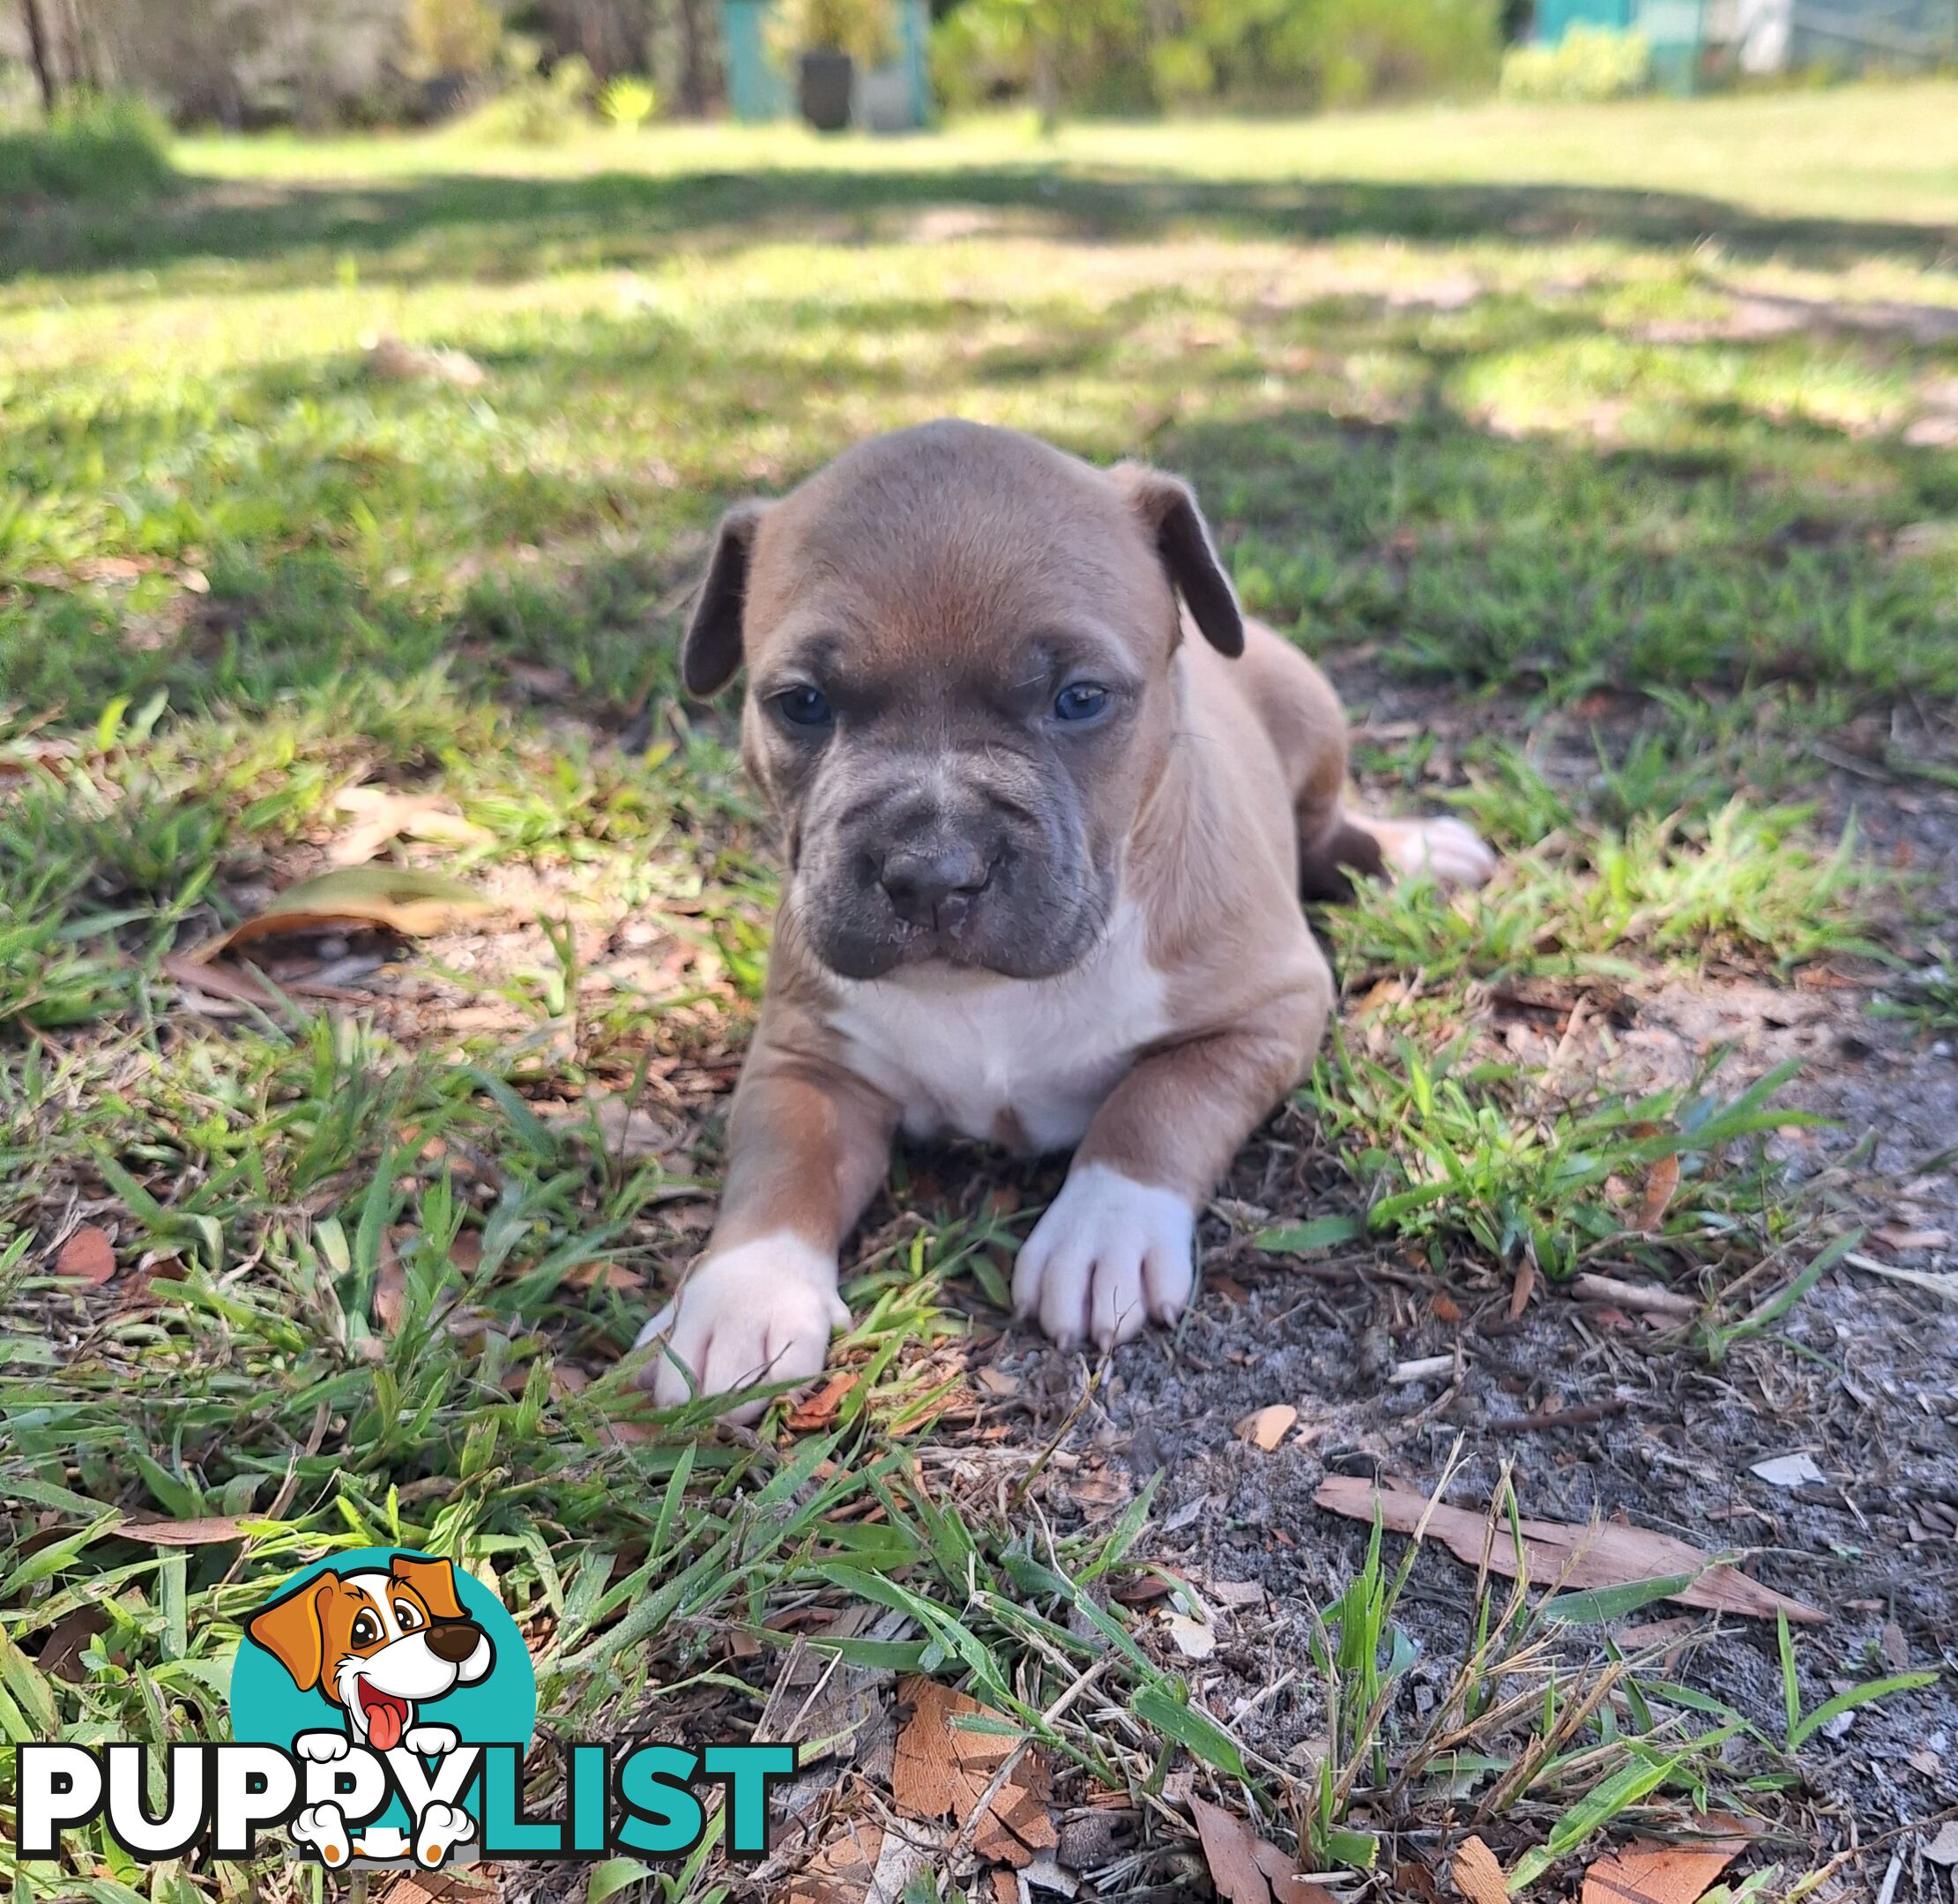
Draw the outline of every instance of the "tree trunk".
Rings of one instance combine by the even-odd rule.
[[[72,0],[52,0],[60,19],[63,45],[64,63],[70,82],[94,90],[96,78],[87,56],[80,19]]]
[[[41,94],[45,110],[52,114],[56,103],[59,90],[49,62],[49,48],[38,0],[20,0],[32,62]]]
[[[679,0],[677,12],[681,46],[680,95],[682,110],[691,118],[705,116],[708,88],[704,21],[700,19],[702,0]]]
[[[1044,138],[1053,138],[1058,128],[1061,114],[1060,82],[1053,37],[1042,25],[1033,26],[1032,71],[1033,92],[1038,111],[1039,133]]]

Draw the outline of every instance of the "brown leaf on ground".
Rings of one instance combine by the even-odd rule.
[[[1217,1895],[1227,1904],[1330,1904],[1330,1893],[1297,1874],[1295,1859],[1255,1833],[1248,1825],[1224,1809],[1193,1795],[1189,1802]]]
[[[206,963],[195,956],[171,953],[159,963],[162,975],[213,1001],[275,1009],[280,1002],[280,995],[347,1003],[371,1002],[374,994],[302,978],[279,981],[276,988],[253,967],[221,963]]]
[[[86,1226],[76,1231],[61,1247],[55,1269],[59,1276],[101,1287],[115,1276],[116,1265],[112,1242],[105,1231],[94,1226]]]
[[[913,1707],[912,1716],[898,1736],[890,1783],[898,1812],[919,1820],[952,1818],[962,1828],[978,1806],[992,1780],[1016,1748],[1016,1740],[1001,1735],[968,1730],[954,1725],[954,1720],[979,1715],[998,1719],[977,1701],[918,1675],[900,1682],[899,1699]],[[1058,1844],[1058,1833],[1040,1795],[1046,1775],[1037,1753],[1024,1753],[972,1833],[972,1847],[984,1859],[1020,1866]]]
[[[451,348],[409,344],[390,334],[378,337],[367,351],[364,366],[369,376],[383,381],[406,382],[421,381],[443,383],[459,389],[476,390],[488,382],[488,372],[465,353]]]
[[[583,1105],[597,1124],[606,1151],[622,1163],[632,1164],[655,1159],[677,1170],[685,1170],[684,1135],[644,1106],[622,1095],[587,1096]]]
[[[843,1400],[861,1380],[858,1371],[839,1371],[832,1374],[812,1395],[792,1408],[786,1417],[786,1426],[793,1432],[804,1432],[827,1427],[835,1422]]]
[[[384,1334],[391,1335],[398,1333],[406,1306],[406,1272],[399,1255],[403,1246],[412,1247],[418,1232],[383,1231],[372,1296],[373,1317]]]
[[[43,1642],[36,1663],[42,1673],[75,1685],[82,1684],[81,1655],[90,1640],[108,1628],[110,1619],[99,1606],[89,1604],[76,1608],[56,1622]]]
[[[223,1543],[245,1538],[238,1516],[209,1516],[176,1520],[125,1520],[112,1531],[123,1538],[164,1547],[186,1547]]]
[[[1587,1871],[1582,1884],[1582,1904],[1695,1904],[1744,1846],[1744,1841],[1726,1840],[1698,1844],[1671,1844],[1642,1841],[1597,1860]]]
[[[602,1288],[607,1290],[629,1292],[644,1289],[647,1280],[642,1273],[618,1263],[587,1262],[575,1267],[565,1275],[564,1281],[568,1285],[586,1290]]]
[[[498,1894],[495,1883],[465,1872],[401,1871],[376,1894],[376,1904],[493,1904]]]
[[[199,961],[207,962],[233,947],[267,936],[335,932],[380,926],[406,937],[422,937],[439,933],[462,919],[496,911],[496,904],[481,893],[446,877],[394,866],[349,866],[300,881],[277,896],[260,911],[197,949]]]
[[[1514,1279],[1507,1312],[1508,1319],[1513,1321],[1521,1318],[1527,1308],[1535,1290],[1537,1273],[1534,1264],[1526,1258],[1519,1261]]]
[[[1519,1523],[1530,1580],[1568,1591],[1611,1587],[1685,1574],[1697,1574],[1691,1585],[1669,1597],[1683,1604],[1764,1618],[1783,1611],[1791,1621],[1821,1623],[1827,1616],[1803,1603],[1776,1593],[1679,1539],[1613,1522],[1587,1526],[1526,1519]],[[1507,1523],[1481,1512],[1428,1504],[1425,1495],[1394,1484],[1380,1489],[1359,1476],[1330,1476],[1322,1482],[1314,1497],[1316,1506],[1351,1519],[1371,1522],[1378,1514],[1388,1531],[1411,1535],[1426,1515],[1428,1531],[1469,1566],[1486,1563],[1492,1571],[1510,1578],[1515,1572],[1515,1555]]]
[[[1394,1872],[1394,1883],[1396,1890],[1419,1904],[1441,1904],[1441,1893],[1433,1874],[1427,1865],[1415,1859],[1403,1860]]]
[[[783,1904],[860,1904],[868,1894],[883,1841],[883,1829],[872,1821],[852,1821],[839,1835],[821,1847],[802,1871],[788,1880],[782,1895]]]
[[[1662,1157],[1654,1164],[1647,1179],[1646,1192],[1633,1227],[1642,1233],[1657,1230],[1679,1184],[1680,1171],[1679,1159],[1676,1154]]]
[[[1501,1868],[1493,1853],[1479,1837],[1471,1835],[1458,1847],[1449,1871],[1458,1892],[1472,1904],[1509,1904],[1508,1893]]]
[[[1232,1431],[1240,1439],[1267,1452],[1275,1451],[1298,1420],[1298,1409],[1289,1405],[1275,1404],[1259,1409],[1240,1420]]]

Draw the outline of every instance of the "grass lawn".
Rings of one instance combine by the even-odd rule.
[[[868,1833],[884,1898],[1001,1897],[970,1832],[890,1809],[897,1673],[936,1676],[1008,1717],[1047,1777],[1057,1862],[1098,1897],[1207,1895],[1192,1813],[1215,1803],[1348,1897],[1429,1897],[1470,1833],[1545,1897],[1612,1841],[1687,1831],[1708,1804],[1755,1820],[1736,1894],[1863,1896],[1950,1792],[1958,1754],[1958,1337],[1948,1298],[1958,1103],[1948,942],[1958,866],[1958,85],[1924,85],[1589,110],[1487,107],[1282,124],[1071,129],[1048,145],[1005,123],[889,145],[709,129],[492,151],[458,138],[184,143],[176,189],[141,205],[27,207],[0,224],[0,1738],[216,1736],[238,1618],[302,1559],[377,1543],[450,1552],[498,1588],[532,1644],[545,1737],[797,1737],[807,1761],[760,1872],[703,1852],[659,1873],[505,1864],[503,1896],[861,1899],[830,1845]],[[789,484],[864,434],[949,413],[1030,429],[1096,459],[1145,455],[1195,481],[1248,604],[1322,658],[1350,699],[1369,799],[1463,813],[1510,857],[1485,895],[1376,891],[1323,919],[1348,1003],[1317,1075],[1258,1138],[1204,1226],[1206,1289],[1187,1324],[1092,1369],[1006,1328],[1002,1279],[1056,1172],[969,1152],[905,1154],[850,1256],[849,1385],[778,1406],[753,1435],[641,1407],[618,1357],[705,1235],[722,1111],[759,991],[774,871],[726,710],[683,696],[674,651],[709,527],[728,501]],[[1453,1463],[1456,1499],[1577,1521],[1619,1508],[1831,1613],[1785,1646],[1759,1620],[1649,1630],[1629,1602],[1559,1622],[1431,1551],[1409,1572],[1311,1503],[1327,1476],[1383,1473],[1432,1489]],[[398,933],[343,926],[190,958],[298,881],[354,865],[452,877],[488,904]],[[320,1898],[316,1866],[138,1867],[98,1831],[70,1863],[15,1868],[19,1899]],[[1675,1285],[1684,1318],[1570,1296],[1582,1272]],[[1835,1488],[1777,1491],[1751,1464],[1808,1447]],[[1897,1672],[1926,1675],[1823,1725],[1799,1714]],[[1269,1451],[1232,1434],[1262,1406],[1299,1411]],[[377,374],[374,338],[462,353]]]

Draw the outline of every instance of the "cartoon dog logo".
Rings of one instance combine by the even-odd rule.
[[[316,1692],[344,1714],[345,1729],[301,1732],[293,1742],[301,1757],[322,1764],[345,1759],[353,1744],[386,1754],[400,1745],[420,1757],[441,1757],[455,1751],[462,1740],[454,1726],[423,1719],[421,1709],[491,1674],[496,1655],[490,1637],[463,1607],[450,1562],[395,1553],[384,1569],[317,1573],[252,1617],[246,1627],[250,1638],[280,1662],[301,1692]],[[327,1866],[343,1866],[354,1856],[376,1861],[409,1855],[430,1869],[476,1834],[476,1822],[458,1805],[428,1804],[407,1835],[391,1826],[373,1826],[354,1838],[340,1806],[329,1802],[305,1806],[292,1823],[294,1839],[313,1847]]]

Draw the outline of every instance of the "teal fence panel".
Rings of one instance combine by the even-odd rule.
[[[721,33],[727,97],[733,116],[744,122],[763,122],[786,117],[793,108],[787,75],[771,59],[763,29],[771,0],[720,0]]]

